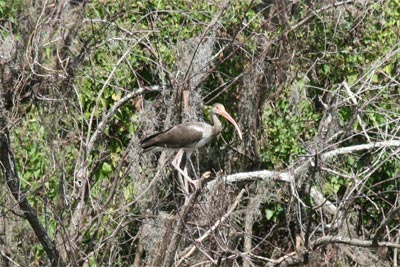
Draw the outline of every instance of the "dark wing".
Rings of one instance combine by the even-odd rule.
[[[163,132],[154,134],[141,140],[140,143],[141,146],[144,150],[144,152],[150,151],[157,148],[165,148],[176,149],[190,147],[194,146],[198,141],[202,139],[203,133],[198,129],[192,127],[190,123],[184,123],[175,126]]]

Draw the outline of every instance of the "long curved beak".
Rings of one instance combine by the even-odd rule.
[[[230,115],[230,114],[223,110],[218,110],[218,114],[222,116],[228,120],[235,128],[238,133],[240,139],[243,140],[241,131],[236,122]]]

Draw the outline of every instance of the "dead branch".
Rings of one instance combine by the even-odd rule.
[[[373,245],[376,246],[378,245],[378,241],[381,237],[382,233],[386,228],[387,225],[395,219],[395,215],[396,216],[399,214],[400,210],[400,206],[391,211],[385,219],[385,220],[382,221],[378,228],[377,228],[373,237],[372,240]]]
[[[259,171],[238,173],[222,177],[222,179],[225,183],[230,184],[247,181],[262,180],[271,180],[294,183],[296,175],[302,173],[305,169],[313,164],[312,160],[307,160],[301,165],[292,171],[292,170],[281,172],[265,170]],[[365,150],[370,150],[379,148],[396,147],[400,147],[400,140],[393,140],[389,141],[385,141],[368,144],[357,145],[353,146],[339,148],[334,150],[322,153],[320,157],[323,160],[327,160],[333,157]],[[336,213],[336,207],[330,202],[313,186],[310,193],[318,205],[322,205],[328,209],[329,213],[334,214]],[[214,180],[207,183],[207,188],[212,189],[218,181]]]
[[[348,154],[360,151],[367,150],[390,147],[400,147],[400,140],[391,140],[387,141],[383,141],[367,144],[357,145],[346,147],[339,148],[328,152],[326,152],[321,155],[321,159],[324,160],[330,159],[330,158],[345,154]]]
[[[274,266],[280,264],[290,258],[296,257],[298,253],[299,252],[293,251],[295,252],[288,253],[288,254],[281,257],[277,259],[272,259],[264,257],[250,253],[249,252],[249,256],[250,256],[256,259],[264,261],[270,263],[266,266]]]
[[[310,243],[313,248],[330,243],[336,243],[354,246],[361,247],[376,247],[373,243],[373,241],[367,240],[362,240],[354,238],[350,238],[339,236],[325,236],[320,238]],[[377,246],[380,247],[396,248],[398,249],[400,248],[400,244],[396,243],[388,242],[377,242]]]
[[[62,266],[64,265],[57,248],[53,241],[50,238],[41,223],[35,211],[29,203],[20,184],[14,157],[11,147],[6,119],[4,117],[0,117],[0,160],[1,168],[9,188],[13,196],[18,203],[25,217],[31,226],[44,249],[50,261],[52,266]],[[4,110],[2,106],[1,111],[4,115]]]
[[[147,87],[143,87],[133,91],[129,93],[123,97],[118,101],[109,109],[107,113],[100,122],[93,133],[87,145],[87,149],[89,153],[90,153],[94,145],[94,144],[98,139],[100,134],[104,132],[106,126],[109,122],[112,117],[114,116],[118,109],[131,99],[136,97],[144,93],[145,92],[155,91],[159,91],[162,89],[161,86],[156,85],[156,86]]]
[[[245,217],[245,224],[244,228],[245,232],[244,239],[244,253],[246,254],[251,252],[252,248],[253,231],[253,227],[255,216],[254,214],[259,207],[260,201],[260,196],[255,196],[250,199],[248,205],[247,204],[247,209]],[[243,267],[248,267],[252,266],[250,261],[247,257],[243,257]]]
[[[335,8],[339,6],[350,4],[356,2],[353,0],[345,0],[347,1],[336,2],[327,5],[315,11],[313,10],[311,10],[309,14],[303,19],[286,30],[285,35],[303,25],[309,21],[311,19],[319,14],[328,10],[332,8]]]
[[[182,237],[182,232],[186,223],[187,217],[198,197],[201,191],[197,189],[189,198],[186,205],[183,206],[182,210],[177,218],[179,218],[175,224],[175,228],[173,229],[173,233],[168,246],[166,250],[165,257],[162,259],[158,260],[164,264],[160,265],[166,267],[171,266],[174,261],[176,252],[179,244]],[[204,183],[205,180],[210,176],[210,172],[205,172],[200,179],[200,184]]]
[[[290,264],[298,264],[303,263],[305,254],[315,250],[316,249],[321,246],[334,243],[339,244],[361,247],[370,248],[374,247],[372,241],[363,240],[338,236],[325,236],[319,238],[310,243],[311,250],[306,250],[304,247],[299,249],[298,251],[294,251],[276,259],[267,258],[249,253],[249,257],[250,256],[261,261],[268,262],[267,266],[274,266],[278,265],[287,266],[293,266]],[[396,249],[400,248],[400,244],[396,243],[386,242],[379,242],[378,245],[380,247],[387,247]]]
[[[209,229],[200,237],[194,240],[195,244],[195,245],[193,245],[184,250],[181,254],[182,255],[178,261],[177,262],[176,266],[180,266],[187,258],[191,256],[196,249],[196,245],[202,242],[207,238],[211,235],[210,234],[214,232],[218,227],[221,224],[229,217],[236,208],[238,205],[245,192],[245,189],[242,189],[236,198],[235,201],[228,210],[220,219],[216,221],[214,225]]]

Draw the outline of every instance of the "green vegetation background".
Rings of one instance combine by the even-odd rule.
[[[285,72],[286,80],[266,75],[273,85],[262,106],[260,127],[256,133],[258,157],[251,162],[262,169],[281,170],[287,168],[300,157],[310,153],[306,150],[308,142],[312,142],[325,111],[321,104],[330,93],[339,95],[344,82],[355,91],[367,82],[370,89],[357,94],[358,108],[363,110],[362,116],[363,126],[354,116],[360,111],[350,104],[336,107],[338,125],[345,127],[349,137],[342,144],[348,146],[380,141],[382,124],[389,133],[399,127],[399,52],[400,1],[393,0],[378,3],[368,3],[365,16],[350,16],[344,12],[339,19],[328,11],[323,17],[316,16],[300,26],[296,25],[310,14],[312,1],[299,1],[286,25],[276,24],[273,31],[264,27],[270,19],[262,4],[251,1],[232,1],[218,20],[218,28],[214,33],[218,40],[215,49],[231,45],[215,59],[213,72],[201,86],[204,103],[216,95],[214,89],[221,85],[221,79],[228,82],[253,67],[252,63],[263,48],[257,38],[261,35],[272,41],[267,64],[274,65],[274,55],[280,55],[282,41],[287,42],[293,57],[289,65],[276,72]],[[11,140],[20,178],[27,197],[36,210],[49,235],[55,239],[61,228],[68,229],[72,217],[69,207],[78,203],[66,203],[77,181],[78,160],[85,151],[82,140],[86,140],[97,128],[99,122],[112,106],[126,94],[141,87],[157,85],[170,86],[172,74],[178,72],[176,47],[179,43],[201,35],[219,10],[216,6],[204,1],[95,1],[85,4],[84,21],[66,51],[72,57],[80,53],[84,55],[64,87],[39,89],[39,94],[14,104],[11,128]],[[105,212],[84,229],[80,244],[82,251],[90,251],[96,242],[101,242],[117,228],[120,216],[141,217],[144,206],[133,205],[121,215],[114,213],[121,205],[135,200],[138,186],[128,173],[125,160],[133,136],[141,135],[140,113],[132,101],[118,109],[105,129],[101,139],[87,157],[87,167],[91,170],[90,205],[106,208]],[[357,204],[364,208],[360,222],[368,229],[381,220],[379,215],[390,208],[399,189],[397,178],[400,168],[397,158],[390,158],[387,151],[379,157],[388,159],[371,176],[366,183],[376,193],[369,196],[382,208],[378,211],[367,198],[360,198]],[[21,54],[28,53],[25,40],[34,33],[24,31],[25,25],[38,25],[43,15],[26,5],[29,1],[2,1],[0,3],[0,16],[3,29],[2,38],[12,35],[20,42]],[[281,222],[287,212],[286,199],[282,197],[264,204],[257,235],[261,236],[268,226]],[[367,152],[338,159],[335,163],[346,173],[360,173],[377,160],[375,155]],[[128,241],[138,228],[139,222],[133,222],[115,238],[121,245],[114,266],[125,266],[134,250]],[[333,202],[352,181],[331,173],[318,186]],[[31,79],[58,79],[54,73],[52,77],[39,77],[45,68],[53,68],[57,53],[57,44],[50,42],[41,46],[40,67],[36,69],[38,76]],[[245,89],[240,80],[212,101],[222,102],[234,115],[238,107],[238,100]],[[29,250],[24,240],[15,251],[25,255],[26,262],[45,262],[45,253],[31,234],[31,242]],[[107,257],[108,250],[100,248],[90,260],[89,266],[97,266],[99,259]],[[111,187],[113,179],[118,179],[122,185],[119,192],[110,199],[111,192],[103,189]],[[145,105],[160,102],[158,93],[144,94]],[[248,164],[233,163],[232,171],[248,170]],[[160,197],[165,201],[170,201],[167,187]],[[12,231],[18,232],[30,229],[25,223]],[[369,129],[369,140],[361,134],[364,129]],[[231,139],[231,133],[224,131],[225,139]],[[240,127],[247,127],[243,121]]]

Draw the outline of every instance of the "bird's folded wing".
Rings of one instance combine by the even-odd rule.
[[[157,148],[167,148],[171,149],[188,148],[195,146],[202,138],[203,134],[202,132],[189,124],[179,124],[163,132],[152,135],[140,141],[140,143],[145,152],[154,150]]]

